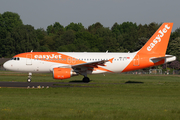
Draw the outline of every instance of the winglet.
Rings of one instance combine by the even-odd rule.
[[[112,58],[108,60],[109,62],[110,60],[111,64],[114,58]]]

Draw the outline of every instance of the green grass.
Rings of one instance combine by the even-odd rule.
[[[72,77],[71,79],[63,80],[64,81],[53,80],[51,74],[33,74],[33,82],[60,82],[55,84],[61,86],[61,82],[64,82],[63,86],[67,87],[36,89],[10,88],[0,88],[0,119],[3,120],[11,119],[35,120],[39,119],[46,120],[52,119],[81,120],[89,119],[106,120],[122,119],[145,120],[180,120],[180,76],[140,75],[110,74],[106,74],[106,76],[100,75],[94,75],[88,76],[92,79],[90,83],[84,83],[79,82],[82,79],[82,76]],[[20,73],[4,72],[0,72],[0,81],[22,81],[26,82],[27,74]],[[74,84],[68,84],[74,80],[80,83]],[[128,81],[135,82],[132,84],[124,84]],[[138,85],[136,82],[144,82]]]

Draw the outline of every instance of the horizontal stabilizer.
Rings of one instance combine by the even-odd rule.
[[[170,55],[165,55],[167,56],[157,57],[150,58],[150,61],[154,63],[161,61],[163,59],[165,59],[165,63],[170,62],[176,60],[176,56]]]

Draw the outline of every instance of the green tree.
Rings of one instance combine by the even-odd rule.
[[[180,61],[180,37],[178,37],[176,38],[170,42],[167,50],[167,53],[172,55],[176,56],[178,61]]]
[[[146,38],[151,38],[152,36],[157,30],[157,29],[162,25],[154,22],[153,22],[149,24],[147,30],[148,28],[148,32]]]
[[[52,51],[56,51],[54,50],[58,49],[54,46],[59,43],[56,43],[53,36],[45,36],[43,40],[43,44],[40,46],[44,46],[45,49],[46,47],[46,50],[50,51],[48,50]],[[42,50],[42,47],[41,48]],[[48,48],[49,49],[47,49],[47,48]]]
[[[91,51],[89,42],[84,40],[80,38],[76,39],[75,39],[74,43],[76,47],[78,52],[90,52]]]
[[[2,57],[11,57],[16,54],[14,52],[15,50],[14,42],[15,44],[15,42],[13,38],[11,38],[11,34],[9,32],[7,36],[5,39],[0,39],[0,44],[1,42],[0,47],[1,58]]]
[[[0,14],[0,39],[5,39],[9,31],[10,32],[11,32],[13,28],[19,26],[23,24],[21,18],[20,20],[20,16],[16,13],[10,12],[5,12],[2,14]]]
[[[9,32],[11,32],[13,28],[23,24],[21,18],[20,20],[20,16],[16,13],[10,12],[4,12],[2,15],[2,17],[0,17],[1,21],[0,19],[1,23],[0,22],[1,26],[2,27],[7,28],[5,29]]]
[[[148,31],[148,28],[147,24],[143,25],[139,24],[141,25],[138,25],[137,31],[138,29],[138,38],[147,38],[148,36],[147,37],[148,33],[147,35]]]
[[[50,25],[48,26],[46,32],[47,30],[48,35],[60,34],[63,33],[64,29],[64,27],[58,22],[56,22],[52,25]]]
[[[84,30],[84,25],[83,27],[82,23],[77,23],[79,24],[75,23],[71,22],[73,23],[71,23],[67,26],[65,27],[66,31],[71,30],[75,31],[76,32]]]
[[[40,46],[45,44],[44,39],[46,35],[47,37],[47,35],[46,31],[42,28],[40,28],[34,31],[36,31],[37,38],[40,45]]]
[[[67,45],[68,44],[72,44],[74,41],[76,36],[75,35],[74,31],[72,30],[68,30],[65,32],[64,33],[61,38],[61,43]]]
[[[88,31],[92,34],[96,34],[96,31],[104,26],[100,23],[98,22],[88,27]]]
[[[148,40],[147,38],[143,37],[139,38],[138,37],[138,42],[136,44],[136,51],[141,49],[146,43]]]
[[[39,43],[37,38],[36,31],[33,29],[35,28],[30,25],[22,25],[20,26],[19,26],[13,29],[11,33],[11,37],[14,39],[14,43],[13,43],[15,50],[16,51],[12,51],[16,54],[24,52],[28,52],[32,50],[37,51],[39,47]]]
[[[178,37],[180,37],[180,28],[177,28],[173,33],[172,31],[170,38],[170,43],[171,41],[172,40],[173,40],[177,38]]]

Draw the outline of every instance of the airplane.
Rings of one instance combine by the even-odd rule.
[[[163,23],[160,27],[154,34],[140,50],[130,53],[108,52],[32,52],[34,51],[19,54],[14,56],[11,60],[8,61],[3,64],[4,68],[8,70],[21,72],[25,72],[29,73],[28,77],[27,82],[31,82],[32,73],[46,73],[50,72],[53,74],[53,78],[61,80],[70,78],[70,77],[78,75],[83,75],[84,77],[82,81],[85,82],[91,82],[87,75],[89,74],[112,73],[119,73],[131,71],[145,68],[159,65],[176,60],[176,56],[170,55],[166,55],[166,52],[173,24],[174,23]]]

